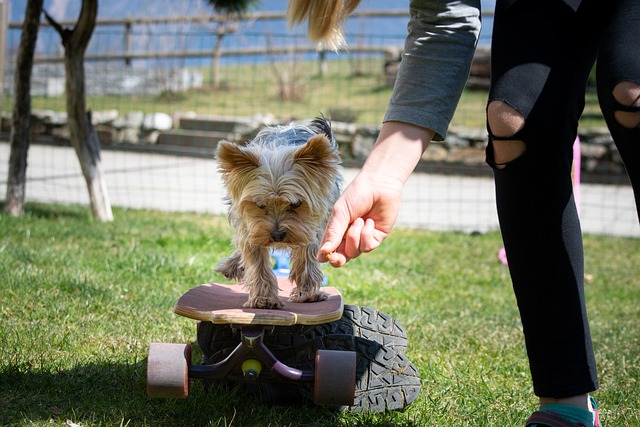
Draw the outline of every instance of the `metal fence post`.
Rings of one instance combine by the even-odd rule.
[[[3,106],[4,86],[5,63],[6,55],[6,42],[8,34],[8,22],[10,3],[7,1],[0,0],[0,114],[2,111]]]

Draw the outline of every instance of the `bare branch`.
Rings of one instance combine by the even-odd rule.
[[[71,34],[73,30],[63,27],[51,16],[48,13],[44,8],[43,10],[42,10],[44,14],[46,19],[49,23],[58,33],[61,37],[63,41],[63,44],[66,39]]]

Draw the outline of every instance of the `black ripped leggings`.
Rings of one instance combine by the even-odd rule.
[[[615,110],[634,111],[614,101],[612,92],[617,83],[625,80],[640,84],[640,1],[558,0],[543,2],[536,0],[497,0],[492,47],[492,85],[488,101],[502,100],[525,116],[525,126],[507,139],[520,140],[527,146],[524,154],[499,169],[493,162],[493,140],[497,140],[489,128],[490,140],[487,150],[487,161],[494,169],[498,213],[511,276],[521,315],[535,392],[538,396],[562,398],[590,392],[598,388],[596,369],[585,305],[582,236],[572,190],[571,172],[573,143],[576,137],[578,121],[584,107],[585,88],[590,71],[597,59],[598,94],[601,108],[632,182],[637,206],[640,199],[640,128],[626,129],[614,120]]]

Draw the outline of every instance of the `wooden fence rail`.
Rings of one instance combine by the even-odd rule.
[[[215,49],[190,49],[167,51],[133,51],[132,42],[135,26],[190,24],[202,25],[212,23],[219,24],[225,21],[224,15],[214,14],[206,15],[147,18],[148,17],[111,19],[97,19],[95,28],[104,27],[123,27],[123,46],[121,52],[95,54],[88,52],[85,58],[86,61],[119,61],[129,65],[133,60],[192,58],[201,58],[212,57]],[[222,49],[222,56],[228,57],[235,56],[275,54],[312,53],[317,49],[309,42],[306,46],[287,46],[271,47],[267,49],[262,48]],[[408,10],[390,10],[356,11],[352,16],[356,18],[380,18],[409,17]],[[262,12],[245,15],[243,21],[257,21],[276,20],[283,21],[287,18],[283,12]],[[356,53],[382,53],[388,48],[383,46],[365,46],[353,45],[349,47],[349,52]],[[62,54],[54,55],[36,55],[33,63],[56,63],[63,62]],[[8,30],[20,30],[22,24],[18,22],[11,22],[8,26]],[[75,21],[59,21],[63,27],[71,27],[75,25]],[[493,11],[482,11],[483,16],[493,15]],[[48,22],[42,21],[42,28],[51,26]]]

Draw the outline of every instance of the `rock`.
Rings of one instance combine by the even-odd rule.
[[[357,159],[365,159],[371,151],[376,141],[376,136],[365,135],[357,133],[354,137],[351,143],[351,148],[350,152],[351,156]]]
[[[108,124],[114,122],[118,118],[119,114],[118,110],[112,109],[113,110],[95,111],[91,112],[92,124],[96,125],[101,124]]]
[[[102,125],[101,124],[94,126],[99,139],[101,146],[110,146],[116,144],[116,130],[112,126]]]
[[[116,139],[116,143],[120,143],[137,144],[141,143],[140,132],[140,126],[136,127],[123,127],[117,131]]]
[[[449,150],[441,143],[437,142],[432,142],[429,147],[422,156],[422,160],[427,161],[434,161],[438,162],[443,161],[441,162],[447,161],[449,154]]]
[[[158,113],[154,113],[148,114],[144,117],[142,125],[143,128],[149,130],[167,130],[172,129],[173,125],[173,121],[171,116],[169,114],[157,112]]]
[[[454,134],[448,134],[444,142],[447,147],[467,147],[470,145],[468,139]]]
[[[128,128],[141,129],[145,116],[144,112],[140,111],[132,111],[120,116],[113,122],[113,126],[118,129]]]
[[[33,110],[32,115],[40,120],[45,123],[56,126],[61,125],[66,125],[67,121],[67,112],[62,112],[50,110]]]
[[[593,143],[588,144],[582,143],[580,147],[581,156],[585,158],[592,159],[600,159],[604,158],[608,151],[607,147],[603,145],[599,144],[591,144]]]
[[[148,131],[144,133],[143,137],[141,139],[141,143],[146,144],[156,144],[162,132],[159,130],[151,130],[153,131]]]

